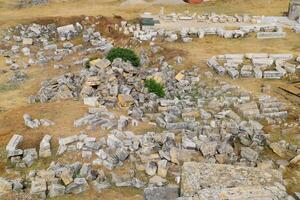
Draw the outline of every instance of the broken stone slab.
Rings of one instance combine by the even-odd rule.
[[[69,24],[69,25],[62,26],[57,28],[57,31],[60,37],[66,37],[70,34],[72,34],[76,33],[76,30],[74,25],[73,24]]]
[[[285,148],[281,145],[280,144],[279,142],[275,142],[273,143],[272,143],[269,145],[273,152],[279,156],[283,158],[286,157],[287,153],[287,149]]]
[[[286,191],[285,190],[284,186],[278,186],[278,184],[274,186],[253,186],[243,187],[225,188],[221,188],[203,189],[198,191],[194,198],[198,200],[220,200],[224,199],[228,200],[241,199],[272,199],[289,200],[288,195]]]
[[[37,153],[35,148],[29,150],[32,150],[32,152],[27,152],[26,154],[24,150],[24,156],[22,160],[27,167],[31,167],[34,162],[37,158]]]
[[[300,154],[296,156],[291,160],[290,159],[290,164],[296,165],[296,164],[300,165]]]
[[[165,185],[169,182],[167,180],[159,176],[156,175],[152,177],[149,179],[149,185],[153,186],[157,186],[160,187]]]
[[[11,150],[7,151],[7,158],[18,157],[22,156],[23,154],[23,150],[21,149],[14,149],[16,150]]]
[[[147,200],[173,200],[178,198],[179,196],[179,187],[176,185],[167,185],[169,186],[159,187],[148,187],[144,189],[144,199]]]
[[[118,102],[121,107],[128,107],[132,105],[133,103],[134,105],[134,100],[132,96],[127,94],[119,94],[118,97]]]
[[[85,178],[76,178],[75,177],[74,182],[73,182],[66,187],[66,189],[65,193],[68,194],[78,194],[86,191],[89,187],[89,186]]]
[[[241,150],[241,157],[246,158],[248,161],[252,162],[256,162],[259,156],[259,154],[254,150],[249,147],[242,147]]]
[[[181,196],[191,197],[198,193],[199,190],[207,188],[229,188],[236,187],[259,186],[265,186],[272,185],[276,182],[283,183],[283,178],[281,172],[277,170],[263,169],[251,167],[238,166],[219,164],[213,164],[194,162],[185,162],[182,167],[181,180]]]
[[[64,186],[60,184],[54,184],[56,183],[52,184],[49,186],[48,187],[48,196],[51,198],[55,197],[62,196],[65,194],[65,186]]]
[[[153,161],[148,161],[150,162],[147,162],[145,170],[146,174],[150,176],[154,176],[156,174],[157,168],[157,163]]]
[[[167,176],[168,168],[168,161],[166,160],[161,160],[157,162],[158,167],[157,172],[158,175],[162,177],[166,177]]]
[[[271,58],[275,60],[281,60],[285,61],[288,60],[292,60],[294,56],[292,55],[294,54],[269,54],[269,58]]]
[[[264,78],[267,79],[280,79],[282,76],[283,78],[283,76],[282,72],[276,71],[264,71]]]
[[[272,58],[253,58],[252,60],[252,64],[256,67],[266,66],[270,66],[274,63],[274,59]]]
[[[23,138],[23,136],[16,134],[14,134],[12,138],[10,140],[6,147],[6,151],[12,151],[16,150],[17,146],[22,142]]]
[[[34,119],[34,120],[31,118],[29,114],[25,113],[23,116],[24,122],[26,126],[31,128],[34,129],[39,127],[40,125],[40,123],[38,119]]]
[[[204,157],[210,156],[214,156],[217,152],[216,153],[218,144],[216,141],[211,141],[213,142],[202,142],[200,145],[200,149]]]
[[[99,182],[96,180],[97,181],[93,181],[92,184],[95,190],[99,193],[103,192],[105,190],[110,188],[111,186],[111,184],[107,181]]]
[[[108,135],[107,141],[107,145],[110,147],[115,149],[120,148],[124,146],[122,141],[114,135],[110,134],[111,135]]]
[[[236,79],[239,78],[239,71],[233,68],[229,67],[230,68],[226,68],[228,74],[232,79]]]
[[[269,57],[269,54],[267,53],[247,53],[246,52],[245,57],[249,59],[262,58],[264,59]]]
[[[48,135],[45,135],[42,140],[40,144],[39,155],[42,158],[46,158],[51,156],[52,155],[51,151],[51,147],[50,143],[52,136]]]
[[[287,32],[258,32],[257,34],[257,38],[260,39],[276,39],[285,38],[287,34],[285,33]]]
[[[46,181],[45,179],[37,178],[35,179],[31,182],[31,186],[30,193],[44,199],[45,197],[46,199],[46,194],[47,186]]]
[[[13,190],[13,186],[12,182],[11,182],[8,180],[1,177],[0,178],[0,197],[4,197],[3,196],[8,194],[9,193]]]
[[[119,159],[121,161],[127,160],[126,159],[129,155],[129,154],[126,150],[125,148],[118,148],[116,151],[116,155]]]
[[[46,126],[46,127],[54,125],[55,123],[50,120],[46,119],[40,119],[40,122],[42,126]]]
[[[33,39],[31,38],[23,38],[22,41],[23,45],[32,45],[33,43]]]
[[[95,107],[99,106],[98,97],[85,97],[84,99],[83,97],[84,105],[85,105],[93,107]]]
[[[77,142],[79,140],[78,135],[72,135],[74,136],[69,136],[64,138],[60,138],[59,140],[59,144],[62,145],[66,145],[70,144],[74,142]]]

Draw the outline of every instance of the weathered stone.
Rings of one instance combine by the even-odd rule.
[[[45,135],[42,140],[40,144],[39,155],[42,158],[46,158],[51,156],[52,155],[51,150],[50,141],[52,137],[53,136],[47,135]]]
[[[118,97],[118,101],[120,106],[125,107],[127,107],[133,104],[134,102],[134,100],[131,95],[121,94],[119,94]]]
[[[52,185],[48,186],[48,190],[49,190],[48,194],[50,198],[61,196],[65,194],[65,187],[63,185],[57,184],[50,184]]]
[[[284,158],[286,155],[286,149],[281,146],[280,144],[275,142],[276,143],[272,143],[269,145],[270,147],[273,151],[275,153],[281,157]]]
[[[249,167],[237,166],[218,164],[212,164],[192,162],[185,162],[182,169],[181,180],[181,196],[193,196],[198,193],[198,191],[204,188],[218,188],[220,187],[225,188],[255,186],[264,186],[272,184],[276,182],[282,183],[283,181],[282,175],[279,171],[275,170],[254,168]]]
[[[126,148],[118,148],[116,151],[116,155],[119,159],[121,161],[127,160],[126,159],[129,155],[129,153],[124,149]]]
[[[281,38],[285,38],[286,36],[286,32],[258,32],[257,34],[257,38],[260,39],[266,39]]]
[[[167,175],[168,169],[168,165],[167,167],[168,161],[166,160],[161,160],[157,162],[158,167],[157,172],[158,175],[162,177],[166,177]]]
[[[94,187],[95,190],[99,193],[103,192],[105,190],[110,188],[111,186],[111,184],[107,181],[102,182],[94,181],[92,183]]]
[[[98,98],[99,97],[86,97],[82,100],[84,100],[84,103],[85,105],[95,107],[99,105]]]
[[[239,199],[283,199],[287,200],[288,195],[284,189],[283,190],[284,186],[263,186],[265,187],[259,186],[251,186],[247,187],[223,188],[220,189],[216,188],[199,190],[196,196],[194,197],[198,200],[217,200],[226,199],[230,200]]]
[[[31,186],[30,193],[38,196],[42,198],[45,198],[46,197],[46,193],[47,187],[46,181],[45,179],[37,178],[32,181]]]
[[[217,142],[204,142],[206,143],[201,143],[200,145],[200,149],[204,157],[209,156],[214,156],[216,153],[217,148],[218,144]]]
[[[290,161],[290,164],[296,164],[300,165],[300,154],[296,156]]]
[[[157,166],[156,162],[150,161],[146,164],[146,168],[145,170],[146,174],[150,176],[154,176],[155,175],[157,170]]]
[[[13,190],[13,184],[9,181],[1,177],[0,178],[0,197],[9,193]]]
[[[69,184],[66,188],[66,194],[77,194],[81,193],[85,191],[89,188],[89,186],[87,182],[84,178],[75,178],[73,183]]]
[[[68,185],[73,182],[73,176],[70,170],[68,169],[64,169],[61,173],[60,177],[64,185]]]
[[[16,150],[17,146],[22,142],[23,138],[23,136],[15,134],[14,134],[12,138],[10,140],[6,147],[6,151],[12,151]]]
[[[255,162],[257,161],[259,154],[255,151],[252,149],[248,147],[242,147],[241,150],[241,157],[246,158],[248,161]]]
[[[39,120],[35,119],[34,120],[29,116],[30,115],[26,113],[26,114],[23,115],[23,120],[24,118],[25,125],[33,129],[37,128],[41,125],[40,124]]]
[[[169,186],[161,187],[148,187],[144,189],[144,199],[147,200],[173,200],[179,197],[179,190],[178,186],[174,185],[167,185]]]
[[[165,179],[159,176],[156,175],[152,177],[149,179],[149,184],[153,186],[157,186],[160,187],[166,185],[168,181]]]

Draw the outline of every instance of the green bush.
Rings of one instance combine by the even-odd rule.
[[[146,80],[145,83],[145,87],[147,87],[149,92],[151,93],[155,93],[156,95],[160,97],[164,97],[165,95],[165,93],[163,85],[157,82],[153,79],[148,79],[150,80]]]
[[[129,61],[135,66],[139,66],[140,64],[140,60],[138,56],[130,49],[122,48],[114,48],[109,51],[107,56],[106,58],[112,62],[113,62],[114,59],[119,58],[120,58],[125,61]]]
[[[89,69],[91,67],[90,64],[90,60],[88,60],[84,63],[84,67],[87,69]]]

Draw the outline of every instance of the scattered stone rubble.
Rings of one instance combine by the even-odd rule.
[[[298,62],[298,58],[296,58],[291,54],[279,54],[257,53],[248,53],[244,54],[227,54],[214,56],[207,60],[207,65],[212,68],[219,74],[224,75],[227,73],[231,78],[236,79],[240,77],[252,78],[276,79],[280,79],[287,75],[291,74],[295,74],[300,72],[300,63]]]
[[[67,194],[77,194],[85,191],[93,187],[99,192],[109,188],[113,184],[119,187],[133,187],[145,189],[145,199],[163,198],[167,195],[173,198],[191,196],[212,199],[214,195],[224,193],[229,197],[239,197],[244,195],[269,196],[283,199],[288,197],[282,184],[282,178],[279,172],[269,172],[277,180],[269,179],[268,175],[256,167],[264,161],[260,155],[267,143],[275,153],[274,144],[268,141],[268,137],[263,130],[263,126],[255,119],[263,119],[279,125],[283,123],[287,113],[283,104],[276,99],[266,96],[257,99],[233,86],[213,79],[207,82],[203,82],[196,68],[179,72],[179,76],[170,65],[158,69],[140,69],[139,74],[130,64],[117,59],[111,64],[104,60],[98,60],[95,65],[88,69],[83,70],[85,74],[93,74],[92,79],[87,75],[84,86],[105,86],[99,91],[108,91],[104,97],[95,87],[89,95],[78,90],[78,95],[83,97],[85,104],[90,106],[86,115],[74,121],[74,127],[86,127],[95,131],[98,127],[109,130],[107,137],[98,138],[89,136],[82,132],[77,135],[60,138],[58,142],[59,146],[56,152],[57,156],[62,156],[69,153],[79,153],[85,163],[62,164],[54,163],[46,170],[32,172],[30,178],[31,185],[30,193],[43,198],[47,196],[52,197]],[[213,176],[206,176],[211,178],[216,177],[222,186],[210,188],[199,186],[184,182],[191,179],[185,173],[190,172],[193,176],[198,175],[204,184],[209,184],[200,173],[184,169],[190,164],[184,164],[182,175],[180,175],[180,166],[184,163],[197,158],[204,158],[204,162],[216,164],[209,166],[202,164],[196,164],[195,170],[203,171],[200,166],[214,170],[212,166],[216,167],[217,172],[212,172]],[[22,141],[22,136],[14,136],[7,147],[11,162],[17,161],[19,167],[30,166],[32,159],[37,159],[37,151],[25,155],[25,151],[18,149],[18,144]],[[151,77],[163,82],[166,87],[166,98],[157,98],[155,94],[148,93],[140,82]],[[147,132],[141,135],[137,135],[130,131],[126,130],[129,124],[138,124],[139,121],[148,122],[161,128],[163,132]],[[119,176],[113,173],[110,181],[101,171],[93,169],[100,167],[111,170],[122,166],[128,162],[132,163],[132,171],[125,175]],[[39,157],[50,157],[53,151],[50,146],[51,135],[45,135],[40,144]],[[128,116],[117,117],[105,107],[118,106],[129,107]],[[229,173],[228,187],[225,183],[227,179],[223,176],[214,176],[219,171],[219,167],[227,171],[237,173],[235,181]],[[181,180],[181,193],[179,193],[179,187],[168,181],[166,176],[171,176],[175,180]],[[142,170],[147,178],[146,183],[135,175]],[[189,193],[187,187],[197,187],[197,193]],[[250,181],[241,186],[239,181],[245,179]],[[119,88],[112,93],[108,92],[113,87]],[[110,96],[114,97],[114,101],[105,101]],[[103,84],[108,80],[116,80],[110,84]],[[114,75],[111,77],[97,77],[107,74]],[[246,170],[248,174],[243,174],[244,179],[239,173]],[[294,146],[294,152],[300,152],[299,148]],[[268,185],[262,181],[268,176]],[[238,140],[242,147],[235,145]],[[236,152],[235,148],[240,148],[240,152]],[[234,183],[235,188],[229,188]],[[197,98],[190,98],[196,94]],[[251,168],[237,166],[251,166]],[[118,79],[114,78],[118,73]]]
[[[110,134],[101,138],[89,136],[83,132],[58,139],[58,149],[53,149],[50,144],[54,142],[50,134],[44,135],[37,150],[36,148],[20,149],[23,137],[15,133],[6,147],[7,159],[19,168],[31,167],[38,158],[51,158],[56,152],[56,156],[61,157],[71,153],[81,155],[81,162],[66,163],[52,162],[48,168],[30,171],[25,180],[0,178],[0,196],[12,191],[29,193],[40,198],[55,197],[67,194],[78,194],[94,188],[97,192],[101,192],[113,186],[120,187],[133,187],[144,190],[144,199],[186,199],[190,197],[197,199],[222,199],[222,193],[229,199],[239,199],[246,196],[256,198],[264,197],[276,199],[293,199],[287,195],[280,171],[267,169],[263,170],[258,167],[266,161],[261,155],[265,147],[269,146],[277,155],[284,157],[288,150],[295,154],[299,154],[300,148],[283,142],[271,142],[260,121],[279,126],[284,124],[288,115],[286,106],[277,99],[269,96],[256,97],[234,86],[216,79],[204,80],[197,67],[178,72],[162,58],[159,62],[159,68],[135,68],[129,63],[116,58],[113,62],[101,58],[89,61],[85,59],[75,62],[82,65],[88,61],[90,67],[83,69],[78,73],[67,73],[53,79],[44,81],[37,95],[29,97],[30,103],[72,99],[79,99],[89,107],[86,115],[74,121],[73,127],[91,130],[106,129]],[[17,26],[3,39],[7,43],[19,43],[0,53],[7,56],[7,63],[13,71],[19,68],[15,58],[24,44],[27,48],[20,51],[26,56],[30,55],[31,63],[35,63],[35,56],[39,56],[39,64],[53,59],[57,61],[80,49],[87,54],[93,52],[105,52],[114,46],[92,28],[84,27],[79,23],[59,27],[52,25],[43,25]],[[238,75],[249,77],[252,72],[248,67],[243,66],[240,73],[238,70],[245,57],[256,67],[262,68],[270,66],[275,63],[276,69],[282,73],[277,66],[291,74],[293,67],[285,61],[293,60],[293,55],[281,54],[259,54],[229,55],[211,58],[208,62],[219,74],[225,74],[229,68],[235,66]],[[164,85],[165,97],[161,97],[149,92],[144,86],[144,81],[152,78]],[[33,119],[27,114],[23,115],[25,126],[35,129],[41,125],[46,126],[55,124],[48,119]],[[157,127],[152,131],[147,131],[140,135],[128,130],[128,126],[137,126],[142,122]],[[67,41],[80,35],[91,49],[85,50]],[[107,108],[116,107],[127,108],[129,113],[119,116]],[[113,170],[129,163],[131,168],[123,175],[116,174]],[[27,47],[37,45],[45,49],[36,54]],[[167,40],[174,41],[178,39],[178,35],[168,31]],[[299,155],[295,155],[289,163],[294,164],[299,162]],[[63,41],[63,48],[59,49],[57,44],[48,41]],[[227,65],[222,66],[218,59],[226,60]],[[147,64],[147,56],[144,51],[143,63]],[[277,162],[274,168],[282,169],[282,165]],[[99,167],[112,172],[106,175]],[[211,73],[206,72],[207,77],[211,77]],[[142,180],[140,174],[144,175]]]
[[[55,124],[55,123],[47,119],[39,119],[41,120],[36,119],[32,119],[29,114],[25,113],[23,116],[24,122],[27,127],[34,129],[38,128],[40,125],[45,126],[51,126]]]
[[[10,70],[17,71],[12,80],[22,81],[26,77],[24,73],[18,71],[22,68],[25,69],[33,65],[42,65],[54,61],[56,68],[62,68],[60,64],[56,64],[63,60],[68,56],[77,53],[84,55],[99,52],[107,52],[113,47],[112,43],[103,37],[102,37],[100,33],[94,30],[93,25],[89,26],[84,26],[80,24],[88,24],[88,19],[84,19],[83,21],[63,26],[59,26],[53,23],[52,24],[44,25],[37,24],[19,25],[8,29],[1,40],[1,43],[7,47],[0,51],[0,55],[4,56],[6,64]],[[83,37],[83,43],[81,44],[75,45],[67,41],[79,37]],[[79,65],[84,64],[82,59],[73,63]],[[61,46],[60,41],[65,41]]]
[[[49,2],[47,1],[49,0],[22,0],[18,1],[18,7],[24,8],[27,7],[37,5],[41,5]]]
[[[184,42],[190,42],[194,38],[203,38],[206,36],[216,35],[217,36],[228,39],[240,38],[245,37],[251,33],[257,33],[257,39],[279,38],[283,38],[286,36],[286,32],[283,32],[281,26],[271,25],[254,25],[240,26],[240,28],[235,30],[229,30],[219,26],[213,27],[187,28],[189,27],[183,28],[179,31],[174,31],[161,28],[148,28],[142,30],[138,24],[131,25],[125,21],[125,22],[115,26],[116,29],[126,35],[132,35],[136,39],[140,41],[151,41],[155,40],[159,37],[165,38],[165,41],[172,42],[176,41],[180,39]]]

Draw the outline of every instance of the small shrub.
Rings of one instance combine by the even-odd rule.
[[[151,93],[155,93],[156,95],[160,97],[164,97],[165,95],[165,93],[163,85],[157,82],[153,79],[148,79],[150,80],[146,80],[145,83],[145,87],[147,87],[149,92]]]
[[[84,65],[85,68],[88,69],[91,67],[90,64],[90,60],[87,60]]]
[[[124,48],[114,48],[109,51],[107,56],[106,58],[112,62],[113,62],[114,59],[119,58],[120,58],[125,61],[130,61],[134,66],[138,66],[140,65],[140,61],[139,57],[135,54],[133,50]]]

